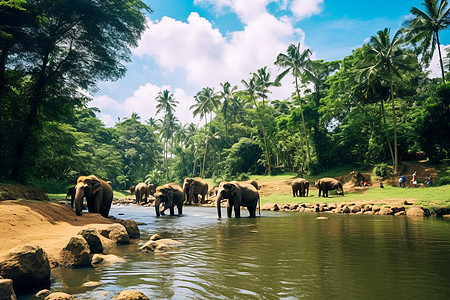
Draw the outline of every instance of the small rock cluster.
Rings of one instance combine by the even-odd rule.
[[[394,215],[398,216],[401,215],[425,217],[430,215],[429,210],[421,206],[413,206],[407,210],[405,206],[390,206],[386,205],[382,206],[378,206],[371,204],[366,204],[362,205],[353,203],[347,204],[349,203],[317,203],[313,204],[309,203],[294,203],[284,204],[268,203],[261,206],[261,210],[282,211],[311,212],[323,212],[334,213],[380,215]]]
[[[82,230],[75,236],[71,237],[61,250],[59,261],[54,264],[64,267],[93,267],[93,264],[104,262],[114,263],[115,262],[124,261],[114,255],[105,255],[104,252],[118,244],[128,244],[131,238],[140,238],[140,233],[135,221],[131,220],[117,220],[118,224],[113,224],[103,230],[98,231],[94,228],[87,228]],[[51,265],[47,254],[41,247],[34,245],[25,245],[13,249],[4,257],[0,260],[0,299],[16,299],[16,293],[35,291],[50,287],[50,275]],[[45,289],[41,294],[45,295],[47,300],[60,299],[75,299],[71,296],[63,293],[44,293]],[[129,299],[142,299],[140,298],[126,298]]]
[[[183,244],[184,243],[171,239],[161,239],[161,238],[158,234],[154,234],[150,239],[150,240],[140,247],[140,249],[143,253],[152,252],[159,253],[166,252],[172,250],[171,246],[182,246]]]

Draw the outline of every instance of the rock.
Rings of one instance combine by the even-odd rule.
[[[71,267],[91,267],[90,249],[88,244],[84,238],[80,235],[71,238],[67,244],[63,248],[60,252],[60,262],[62,266]]]
[[[374,212],[372,211],[364,211],[364,213],[362,214],[369,215],[374,215]]]
[[[81,230],[77,235],[81,235],[85,239],[89,246],[91,255],[92,254],[97,253],[103,253],[103,246],[101,240],[100,235],[95,228],[89,228]]]
[[[350,213],[351,211],[349,207],[350,206],[345,205],[343,206],[341,211],[343,212],[341,213]]]
[[[261,206],[261,210],[265,210],[278,211],[279,209],[278,205],[275,203],[267,203]]]
[[[161,238],[159,234],[155,234],[151,236],[150,240],[157,240],[161,239]]]
[[[353,207],[352,205],[351,212],[353,213],[357,213],[361,211],[362,209],[360,205],[354,205]]]
[[[127,232],[130,239],[133,239],[140,238],[140,232],[136,222],[133,220],[118,220],[120,224],[124,226]]]
[[[406,215],[406,212],[404,211],[399,211],[393,215],[396,215],[394,216]]]
[[[98,286],[103,284],[102,282],[98,281],[90,281],[83,283],[83,285],[81,286],[86,287],[93,287]]]
[[[291,203],[289,209],[291,210],[295,210],[300,206],[296,203],[292,203],[292,205]]]
[[[146,252],[163,252],[171,250],[171,248],[166,244],[159,241],[149,241],[141,247],[140,248],[141,251],[145,253]]]
[[[52,293],[51,292],[51,291],[47,289],[42,289],[44,290],[40,290],[37,294],[36,292],[35,297],[40,298],[44,298]]]
[[[416,217],[425,217],[430,215],[430,214],[429,210],[420,206],[414,206],[410,208],[406,213],[407,216]]]
[[[318,217],[315,219],[320,220],[328,220],[328,218],[326,217]]]
[[[0,279],[0,299],[5,300],[15,300],[17,299],[13,288],[13,281],[10,279]]]
[[[405,211],[405,207],[401,206],[402,207],[398,207],[394,206],[396,207],[391,207],[391,208],[395,215],[396,214],[399,212],[404,211]]]
[[[364,209],[364,212],[372,211],[372,205],[366,204],[368,205],[365,205],[363,211]]]
[[[394,213],[392,209],[388,207],[383,207],[376,213],[379,215],[393,215]]]
[[[372,209],[372,211],[374,214],[378,212],[381,208],[382,207],[377,206],[373,206]]]
[[[302,211],[305,212],[314,212],[316,211],[312,208],[306,208]]]
[[[132,290],[124,290],[117,295],[112,298],[112,299],[117,300],[149,300],[149,298],[143,293],[138,291]]]
[[[109,254],[110,255],[100,254],[95,254],[92,258],[92,263],[95,264],[103,263],[110,264],[120,263],[125,262],[125,259],[119,257],[115,255]]]
[[[16,292],[27,291],[35,291],[41,288],[45,288],[50,286],[50,265],[48,257],[44,250],[38,246],[26,245],[14,248],[8,253],[0,263],[0,275],[4,278],[13,280],[13,287]]]
[[[335,203],[330,203],[332,204],[327,204],[329,210],[332,210],[337,208],[337,204]]]
[[[76,298],[69,294],[61,292],[55,292],[53,293],[52,293],[46,297],[45,298],[44,300],[75,300]]]
[[[113,241],[118,244],[129,244],[129,237],[125,227],[123,225],[119,224],[115,224],[108,227],[109,232],[108,237]]]

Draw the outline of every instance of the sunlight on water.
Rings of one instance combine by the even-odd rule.
[[[135,289],[143,292],[152,299],[296,299],[304,297],[319,299],[365,299],[450,298],[449,274],[446,262],[450,256],[450,221],[443,219],[415,219],[404,217],[327,214],[328,220],[316,220],[317,214],[309,213],[263,212],[262,218],[216,219],[216,208],[185,207],[183,217],[165,216],[156,219],[154,209],[134,206],[115,206],[111,213],[125,219],[133,219],[146,225],[140,225],[141,238],[128,245],[117,247],[113,253],[126,259],[124,263],[87,269],[64,269],[53,272],[54,282],[51,290],[68,292],[80,299],[109,299],[124,289]],[[154,233],[183,242],[183,246],[173,248],[173,252],[162,254],[142,253],[138,250]],[[102,282],[99,286],[81,287],[87,281]],[[247,216],[247,211],[242,211],[243,216]],[[28,296],[18,299],[33,299]]]

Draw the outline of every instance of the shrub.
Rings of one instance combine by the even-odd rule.
[[[445,177],[441,177],[438,182],[439,187],[440,186],[445,185],[449,185],[450,183],[450,176],[443,176]]]
[[[379,165],[375,165],[373,172],[376,176],[380,177],[383,179],[384,179],[390,176],[392,172],[390,168],[389,168],[387,164],[377,164]]]

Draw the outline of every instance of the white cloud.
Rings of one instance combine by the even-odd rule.
[[[306,18],[310,17],[315,14],[319,14],[322,10],[322,7],[324,0],[295,0],[291,2],[290,8],[293,14],[299,19]]]
[[[431,61],[430,66],[427,70],[430,71],[429,77],[434,78],[440,78],[442,77],[442,73],[441,69],[440,64],[438,49],[436,48]],[[441,45],[440,50],[441,48],[441,54],[444,60],[445,57],[447,52],[445,50],[446,48],[450,48],[450,44],[448,45]]]
[[[156,103],[155,99],[160,91],[167,89],[170,90],[170,86],[163,86],[159,87],[150,83],[147,83],[134,92],[133,96],[128,98],[123,103],[106,95],[102,95],[95,97],[89,104],[90,107],[98,107],[101,111],[98,116],[108,127],[112,127],[118,121],[112,116],[130,117],[133,112],[137,113],[141,118],[142,123],[151,117],[156,118],[161,118],[161,116],[155,116],[156,110]],[[174,97],[179,103],[177,106],[175,114],[183,124],[191,122],[198,122],[198,120],[194,119],[189,108],[194,101],[192,97],[187,96],[184,90],[177,88],[174,92]]]

